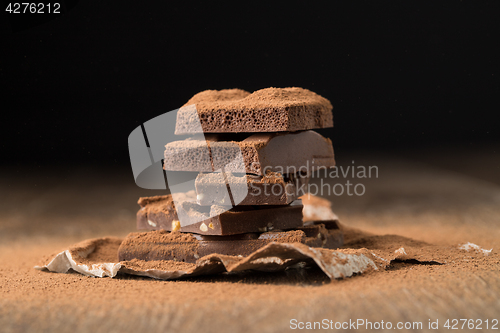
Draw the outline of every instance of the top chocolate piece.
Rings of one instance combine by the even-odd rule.
[[[177,113],[176,127],[175,134],[214,133],[237,132],[267,132],[294,131],[333,127],[332,105],[327,99],[307,89],[294,87],[290,88],[267,88],[250,93],[239,89],[207,90],[199,93],[192,97]]]

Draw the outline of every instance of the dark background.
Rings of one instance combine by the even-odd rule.
[[[146,120],[181,106],[194,94],[205,89],[240,88],[251,91],[271,86],[279,87],[298,86],[310,89],[333,101],[335,129],[320,131],[332,138],[336,152],[363,150],[396,152],[429,147],[446,150],[449,146],[487,147],[500,140],[497,118],[500,109],[499,94],[500,30],[498,1],[436,1],[428,2],[372,1],[257,3],[195,4],[161,1],[150,2],[126,1],[107,3],[100,1],[63,2],[66,13],[44,23],[22,14],[15,17],[2,11],[0,29],[2,29],[0,70],[2,123],[1,162],[10,165],[95,164],[129,165],[127,139],[130,132]]]

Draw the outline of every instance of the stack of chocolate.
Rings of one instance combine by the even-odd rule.
[[[329,168],[335,165],[333,149],[331,141],[310,129],[333,127],[332,106],[328,100],[308,90],[300,88],[268,88],[251,93],[237,89],[215,91],[211,90],[198,93],[178,111],[175,134],[189,137],[166,144],[163,166],[168,175],[196,172],[190,191],[162,196],[140,198],[138,203],[141,207],[137,215],[137,228],[149,231],[130,234],[119,249],[120,260],[140,259],[145,260],[173,260],[194,262],[202,256],[214,253],[245,256],[271,242],[299,242],[314,247],[336,248],[342,245],[343,236],[336,219],[331,216],[320,220],[303,214],[303,204],[299,197],[307,192],[308,178],[317,168]]]

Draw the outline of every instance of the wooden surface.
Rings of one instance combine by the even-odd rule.
[[[37,271],[32,268],[42,256],[51,254],[86,238],[106,236],[124,236],[134,229],[137,197],[160,193],[136,188],[129,170],[87,168],[29,169],[3,168],[0,184],[0,331],[51,331],[78,332],[82,331],[213,332],[233,332],[240,331],[279,332],[290,330],[290,320],[307,321],[363,319],[374,321],[422,321],[425,329],[429,320],[439,320],[441,328],[446,319],[500,319],[500,282],[498,249],[500,245],[500,186],[498,157],[474,152],[453,151],[444,156],[438,153],[397,159],[387,156],[352,155],[338,158],[338,165],[349,165],[354,158],[356,165],[378,165],[379,179],[352,180],[366,185],[366,194],[360,197],[352,196],[330,197],[334,209],[344,224],[378,234],[396,234],[435,244],[455,246],[470,241],[494,252],[487,258],[477,254],[464,255],[463,261],[441,265],[395,264],[382,274],[368,274],[331,282],[315,269],[298,274],[255,274],[209,277],[170,282],[128,277],[94,279],[75,274],[57,274]]]

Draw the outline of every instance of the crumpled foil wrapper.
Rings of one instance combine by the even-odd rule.
[[[344,227],[344,248],[335,250],[320,248],[313,248],[300,243],[271,243],[244,257],[213,254],[202,257],[195,263],[186,263],[174,261],[144,261],[135,259],[130,261],[118,261],[118,249],[123,239],[111,237],[92,239],[78,243],[61,252],[46,258],[36,269],[64,273],[72,270],[85,275],[95,277],[114,277],[121,273],[167,280],[228,272],[257,271],[273,272],[309,265],[316,265],[331,279],[349,277],[355,274],[384,270],[394,261],[407,261],[424,264],[444,264],[451,260],[460,260],[467,251],[474,251],[488,256],[492,250],[485,250],[474,244],[469,243],[460,247],[446,247],[434,245],[396,235],[376,235],[352,228]],[[304,220],[330,219],[337,218],[327,200],[315,197],[304,198]]]
[[[52,272],[65,273],[72,270],[88,276],[99,277],[114,277],[119,273],[143,276],[165,280],[175,279],[183,277],[212,274],[227,272],[237,272],[249,270],[260,271],[281,271],[303,262],[317,265],[327,276],[333,279],[352,276],[354,274],[382,268],[388,264],[383,260],[375,256],[365,249],[355,250],[332,250],[320,248],[312,248],[300,243],[271,243],[263,247],[246,257],[231,256],[214,254],[200,258],[195,264],[179,263],[183,267],[168,270],[158,267],[158,262],[135,261],[126,261],[118,262],[115,257],[122,239],[112,238],[98,238],[84,241],[74,245],[50,258],[44,264],[34,267],[40,270],[47,270]],[[109,259],[104,257],[109,253]],[[93,257],[98,254],[98,259]]]
[[[394,261],[405,261],[410,260],[424,264],[443,264],[455,258],[440,256],[444,248],[394,235],[381,235],[363,234],[350,244],[354,247],[335,250],[309,247],[300,243],[271,243],[245,257],[213,254],[198,259],[195,264],[172,261],[149,261],[135,260],[118,262],[117,257],[118,249],[123,239],[109,237],[87,240],[71,246],[66,250],[45,259],[43,263],[34,268],[41,270],[47,270],[52,272],[65,273],[72,270],[88,276],[99,277],[114,277],[120,273],[149,277],[157,279],[166,280],[228,272],[257,271],[275,272],[306,265],[316,265],[331,279],[349,277],[356,274],[383,270]],[[453,252],[458,258],[464,255],[465,250],[456,247],[447,249],[447,253]],[[359,235],[360,231],[354,231]]]

